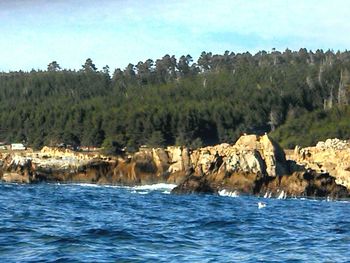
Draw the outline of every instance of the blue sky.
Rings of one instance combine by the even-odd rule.
[[[282,51],[288,48],[296,50],[302,47],[313,50],[322,49],[344,50],[350,48],[350,1],[345,0],[186,0],[173,1],[149,0],[132,1],[128,0],[83,0],[0,0],[0,71],[42,69],[46,69],[48,63],[55,60],[64,68],[79,69],[89,56],[100,70],[106,63],[112,69],[119,67],[124,69],[128,63],[136,63],[150,58],[154,60],[168,54],[177,56],[191,54],[196,60],[202,51],[210,51],[214,53],[222,53],[226,50],[237,52],[248,52],[255,53],[260,50],[271,51],[272,47]]]

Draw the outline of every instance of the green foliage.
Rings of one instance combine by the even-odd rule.
[[[329,111],[325,111],[321,110],[305,114],[292,120],[288,121],[283,125],[279,127],[276,131],[272,132],[271,135],[274,139],[281,143],[282,146],[286,148],[293,148],[297,145],[304,147],[314,145],[319,141],[325,140],[328,138],[350,139],[350,106],[345,107],[336,107]]]
[[[109,137],[105,139],[102,144],[103,152],[108,155],[120,155],[124,153],[122,150],[122,145],[117,141],[119,140],[113,140],[115,139]]]
[[[338,114],[330,112],[320,113],[326,102],[334,107],[337,103],[338,91],[342,70],[350,67],[350,52],[317,51],[313,52],[302,49],[294,52],[287,50],[282,53],[274,50],[270,53],[262,51],[254,55],[247,53],[234,54],[227,51],[222,55],[203,52],[195,64],[190,55],[182,56],[177,60],[174,56],[166,55],[154,62],[150,59],[136,64],[129,64],[124,70],[116,69],[110,78],[108,65],[99,72],[91,59],[87,59],[79,71],[65,70],[55,61],[49,64],[47,71],[16,72],[0,73],[0,141],[26,141],[30,145],[36,147],[61,143],[89,146],[103,146],[112,153],[121,148],[136,149],[141,145],[160,146],[175,144],[196,147],[223,142],[233,142],[243,133],[263,133],[275,129],[274,136],[285,145],[291,146],[303,139],[306,143],[313,142],[320,137],[336,133],[344,137],[348,136],[345,119],[336,127],[322,122],[321,114],[325,114],[330,122],[345,115],[342,109]],[[311,122],[324,124],[307,137],[307,130],[305,122]],[[294,133],[277,128],[281,126],[291,128]],[[313,111],[320,116],[311,118]],[[305,136],[300,138],[301,131]]]
[[[147,141],[147,145],[154,148],[161,147],[163,147],[165,144],[165,140],[163,135],[162,132],[158,131],[154,131],[148,139]]]

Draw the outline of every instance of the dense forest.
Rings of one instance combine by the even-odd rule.
[[[260,133],[269,132],[286,147],[292,147],[296,144],[314,143],[326,136],[350,137],[350,123],[345,116],[350,116],[348,106],[350,99],[350,51],[338,52],[318,50],[314,52],[303,49],[296,51],[287,50],[280,52],[273,49],[271,52],[261,51],[255,54],[226,52],[221,55],[203,52],[195,63],[190,55],[178,57],[167,55],[155,61],[149,59],[136,65],[130,64],[124,69],[116,69],[110,72],[108,65],[98,70],[91,59],[87,59],[80,70],[72,70],[62,69],[56,61],[51,62],[45,71],[17,72],[0,73],[0,141],[13,142],[24,142],[33,147],[38,148],[44,145],[55,145],[61,143],[89,146],[103,146],[112,151],[118,148],[127,147],[131,151],[141,145],[157,146],[172,145],[185,145],[196,147],[223,142],[233,142],[243,133]],[[342,122],[342,126],[338,126],[338,120]]]

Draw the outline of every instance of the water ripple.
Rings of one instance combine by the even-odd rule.
[[[1,262],[350,262],[350,202],[327,202],[320,200],[285,199],[281,200],[242,196],[234,198],[206,195],[169,195],[167,191],[175,186],[160,185],[141,187],[115,187],[88,185],[66,185],[44,184],[36,185],[0,184],[0,254]],[[257,204],[262,201],[267,204],[263,209],[259,209]]]

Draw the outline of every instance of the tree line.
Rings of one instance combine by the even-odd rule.
[[[273,49],[271,52],[261,51],[255,54],[226,52],[222,55],[203,51],[196,62],[190,55],[178,57],[167,55],[154,61],[150,59],[136,64],[130,64],[124,69],[115,69],[112,73],[107,65],[99,70],[89,57],[79,70],[62,69],[58,62],[54,61],[48,64],[47,70],[0,73],[0,140],[10,142],[23,141],[36,148],[62,143],[89,146],[103,146],[111,152],[124,147],[134,151],[141,145],[162,146],[175,144],[196,147],[224,142],[233,142],[243,133],[261,133],[274,131],[303,115],[318,111],[329,111],[339,107],[348,107],[350,96],[350,51],[339,52],[318,50],[314,52],[303,49],[296,51],[286,50],[282,52]]]

